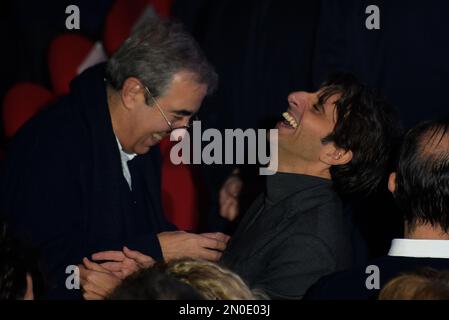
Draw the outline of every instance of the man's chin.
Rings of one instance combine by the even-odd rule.
[[[133,151],[137,154],[143,154],[147,153],[150,149],[152,147],[158,145],[161,141],[163,137],[162,136],[160,137],[151,137],[145,141],[146,142],[142,144],[135,147],[135,151]]]
[[[149,145],[147,146],[141,146],[137,147],[134,149],[134,153],[140,155],[146,154],[150,150],[153,145]]]

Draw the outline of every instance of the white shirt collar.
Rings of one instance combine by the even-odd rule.
[[[449,240],[435,240],[413,239],[393,239],[388,255],[391,256],[414,257],[417,258],[449,258]]]
[[[132,160],[133,158],[137,156],[137,154],[130,154],[124,151],[116,135],[116,139],[117,143],[120,153],[122,169],[124,177],[126,180],[128,184],[130,189],[132,189],[132,179],[130,171],[128,165],[128,161]]]
[[[133,158],[137,156],[137,154],[135,153],[130,154],[123,150],[122,146],[117,136],[115,136],[116,138],[117,144],[119,148],[121,154],[121,158],[124,160],[129,161],[133,159]]]

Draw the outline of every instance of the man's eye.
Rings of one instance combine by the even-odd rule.
[[[316,104],[313,104],[313,109],[320,113],[322,113],[324,109],[322,104],[318,103],[314,103]]]

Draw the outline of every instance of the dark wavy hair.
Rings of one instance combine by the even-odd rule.
[[[400,152],[397,169],[395,199],[404,216],[410,230],[414,229],[416,223],[428,223],[434,226],[440,226],[445,232],[449,232],[449,119],[423,122],[406,133]]]
[[[332,76],[322,84],[319,97],[319,103],[322,104],[333,95],[339,94],[340,98],[336,102],[336,108],[337,120],[333,132],[323,139],[323,143],[333,142],[339,148],[352,151],[353,157],[349,163],[331,167],[330,172],[335,188],[342,196],[354,196],[367,195],[376,191],[381,182],[386,182],[389,169],[392,165],[392,155],[401,134],[401,130],[395,110],[379,93],[358,81],[353,75],[346,73],[339,73]]]

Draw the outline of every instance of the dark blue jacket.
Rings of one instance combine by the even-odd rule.
[[[128,163],[133,179],[133,190],[130,191],[123,176],[119,151],[112,127],[107,101],[106,88],[104,80],[104,64],[87,70],[71,83],[71,93],[27,123],[19,132],[8,150],[2,180],[2,210],[6,219],[18,236],[36,248],[41,256],[41,264],[49,285],[48,298],[65,298],[80,297],[80,290],[66,290],[65,281],[69,274],[65,273],[67,266],[80,264],[84,256],[89,257],[92,253],[105,250],[121,250],[124,245],[160,260],[162,254],[156,234],[162,231],[175,230],[174,226],[166,222],[163,215],[160,198],[160,156],[158,147],[153,147],[147,154],[138,156]]]

